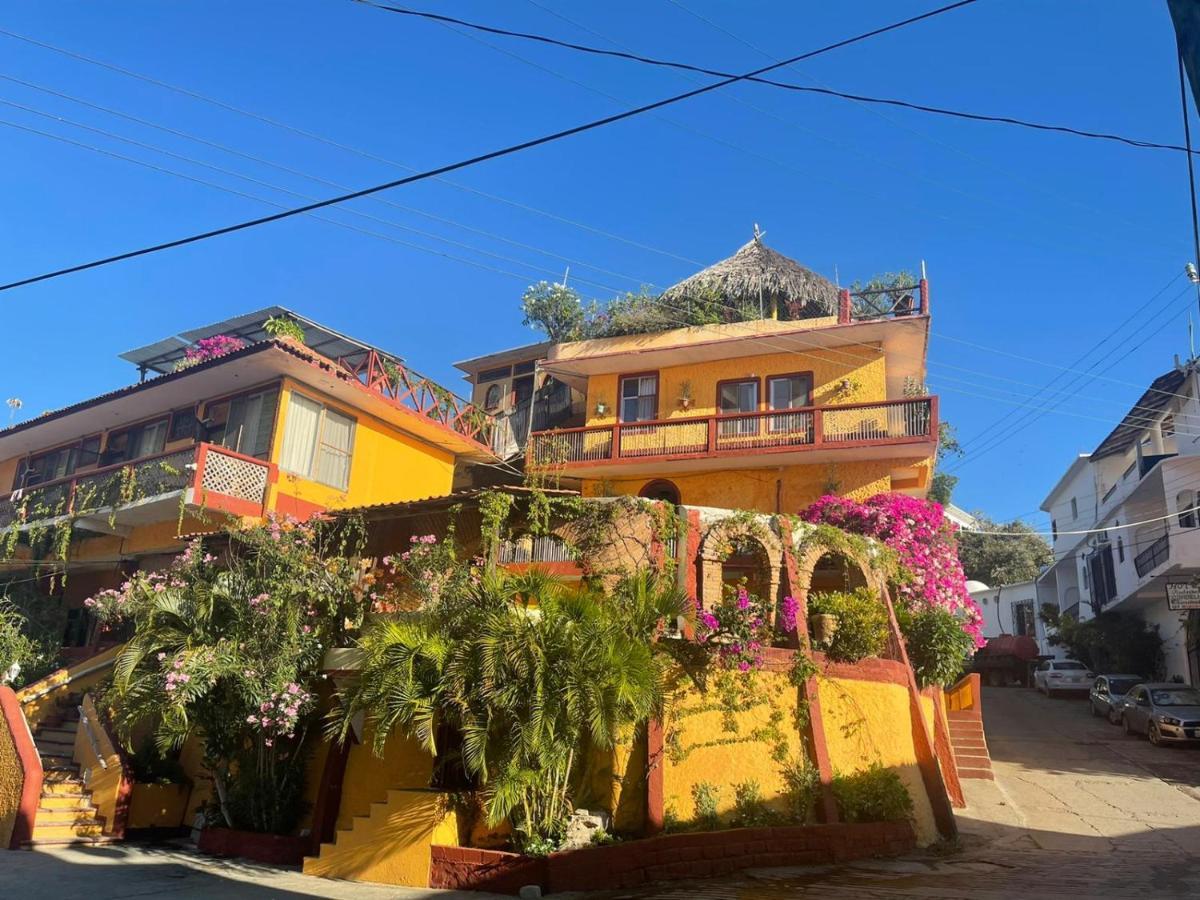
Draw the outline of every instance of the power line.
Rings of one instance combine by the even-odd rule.
[[[819,94],[862,103],[890,106],[959,119],[1016,126],[1034,130],[1115,142],[1138,148],[1198,153],[1180,145],[1139,139],[1112,133],[1094,131],[1069,126],[1039,122],[1011,116],[992,115],[935,106],[898,99],[861,95],[825,87],[802,85],[754,76],[747,76],[741,79],[796,92]],[[515,38],[599,56],[606,56],[658,67],[674,69],[723,78],[736,77],[725,71],[676,61],[650,57],[628,51],[610,50],[577,43],[544,35],[501,28],[436,13],[393,6],[369,0],[352,0],[385,11],[455,25],[499,36]],[[697,15],[683,7],[679,7],[692,15]]]
[[[420,171],[414,167],[378,154],[255,112],[178,85],[27,36],[0,28],[1,35],[146,83],[245,117],[304,138],[368,160],[411,172]],[[691,265],[703,266],[703,263],[662,248],[653,246],[538,207],[443,177],[435,177],[436,181],[467,193],[557,222],[629,246]],[[41,90],[50,90],[5,75],[8,80]],[[228,152],[238,152],[223,147]]]
[[[978,0],[957,0],[957,2],[865,32],[752,71],[595,120],[394,180],[273,214],[210,230],[0,285],[0,291],[4,291],[225,235],[296,216],[480,164],[603,127],[719,89],[757,75],[807,59],[973,4]]]

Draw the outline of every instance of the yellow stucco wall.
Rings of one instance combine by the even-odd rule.
[[[189,795],[188,785],[144,784],[133,784],[126,824],[128,829],[149,828],[172,828],[191,823],[187,808]]]
[[[24,782],[24,770],[16,747],[15,740],[9,729],[6,716],[0,712],[0,853],[8,848],[17,818]]]
[[[335,844],[324,844],[318,857],[305,859],[303,870],[308,875],[427,888],[429,883],[432,844],[458,846],[458,826],[455,814],[447,811],[446,795],[431,790],[407,789],[388,791],[371,810],[369,818],[356,820],[353,830],[339,833]]]
[[[351,746],[342,784],[342,793],[336,826],[339,830],[351,828],[354,817],[368,814],[372,803],[383,800],[387,790],[401,788],[427,788],[431,776],[433,760],[429,753],[415,741],[396,731],[387,741],[382,756],[375,755],[368,740]]]
[[[915,827],[919,843],[924,846],[937,840],[938,834],[931,804],[922,780],[913,739],[913,724],[907,687],[896,684],[821,677],[819,684],[821,711],[831,765],[835,773],[852,774],[877,763],[895,772],[901,778],[913,800]]]
[[[876,343],[865,346],[855,345],[828,350],[810,350],[801,355],[793,353],[776,353],[659,369],[659,419],[682,418],[713,415],[716,411],[718,381],[757,378],[760,382],[760,408],[766,409],[767,389],[762,380],[767,376],[806,372],[813,372],[813,405],[824,405],[887,400],[885,358]],[[618,380],[621,372],[589,376],[587,395],[587,425],[607,425],[616,421],[618,397]],[[678,402],[683,381],[691,382],[693,401],[691,409],[683,410]],[[595,414],[596,402],[603,400],[610,411],[602,417]],[[841,384],[847,378],[853,383],[844,391]]]
[[[32,731],[36,729],[42,718],[56,710],[58,701],[72,694],[81,694],[105,679],[111,674],[113,660],[120,651],[120,647],[115,647],[68,668],[56,670],[40,680],[24,687],[16,695]]]
[[[83,698],[83,714],[91,726],[89,730],[82,720],[76,734],[73,759],[79,766],[91,795],[91,800],[105,823],[105,833],[110,832],[116,819],[115,814],[123,779],[123,771],[120,755],[100,722],[100,718],[90,693]],[[35,822],[34,839],[38,838],[38,826]]]
[[[918,459],[889,459],[830,464],[749,469],[723,470],[685,474],[671,474],[666,477],[679,488],[682,503],[692,505],[739,509],[750,509],[765,512],[795,512],[818,499],[836,485],[836,494],[861,500],[892,489],[891,471],[899,467],[920,464]],[[644,475],[633,478],[583,481],[584,495],[599,496],[608,493],[635,495],[655,476]]]
[[[673,706],[670,719],[664,723],[663,783],[665,815],[687,822],[696,816],[692,791],[697,784],[705,783],[718,790],[718,812],[725,816],[734,810],[735,786],[740,783],[757,782],[762,799],[780,807],[785,786],[782,769],[783,761],[772,757],[777,743],[786,746],[785,759],[802,759],[802,741],[793,720],[799,693],[785,673],[758,673],[753,693],[756,699],[745,711],[732,714],[735,730],[728,729],[727,714],[718,699],[715,684],[706,695],[691,689]]]
[[[280,469],[278,483],[270,490],[269,505],[273,508],[280,492],[327,509],[418,499],[450,492],[454,470],[454,455],[425,443],[363,412],[339,403],[312,389],[289,380],[284,381],[271,457],[277,464],[281,458],[292,389],[356,420],[349,486],[345,492]]]

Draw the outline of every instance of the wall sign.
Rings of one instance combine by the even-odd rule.
[[[1176,611],[1200,609],[1200,584],[1193,581],[1166,583],[1167,602],[1169,610]]]

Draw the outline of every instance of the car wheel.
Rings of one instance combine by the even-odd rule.
[[[1157,746],[1161,746],[1161,734],[1158,725],[1152,721],[1148,727],[1148,738],[1151,744]]]

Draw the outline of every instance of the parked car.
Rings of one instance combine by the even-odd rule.
[[[1200,742],[1200,690],[1177,683],[1140,684],[1128,693],[1121,712],[1121,721],[1127,734],[1146,734],[1153,745]]]
[[[1034,687],[1050,698],[1059,692],[1070,691],[1088,692],[1096,676],[1081,662],[1074,660],[1048,660],[1039,664],[1034,674]]]
[[[1122,698],[1134,687],[1144,680],[1140,676],[1125,674],[1111,674],[1097,676],[1088,695],[1092,716],[1106,716],[1112,724],[1118,724]]]

